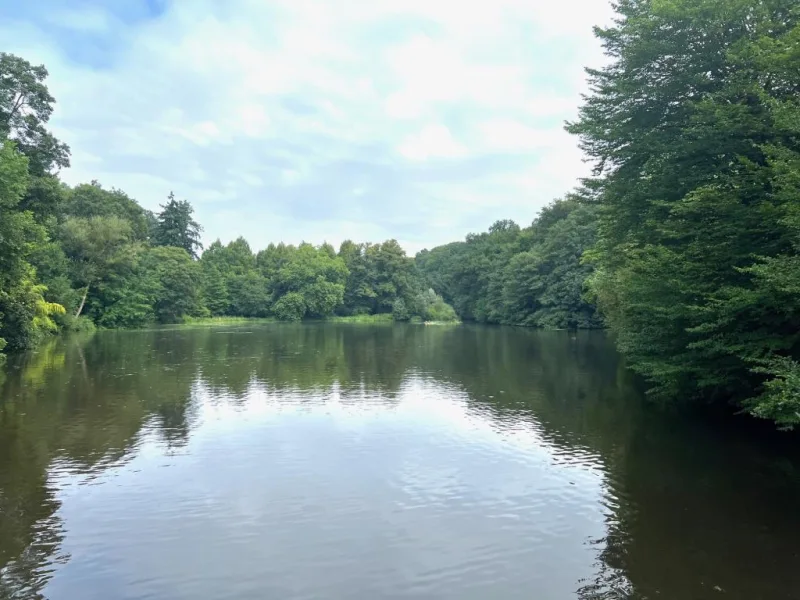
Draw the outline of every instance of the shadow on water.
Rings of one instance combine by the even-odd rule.
[[[505,328],[277,324],[252,327],[182,329],[138,332],[103,332],[89,339],[55,340],[35,353],[9,362],[0,383],[0,598],[29,598],[38,596],[56,569],[70,559],[61,551],[68,524],[62,520],[54,473],[73,473],[91,479],[135,456],[144,436],[158,436],[165,452],[180,451],[190,439],[198,421],[199,389],[207,390],[206,397],[234,406],[246,404],[258,385],[272,394],[293,393],[311,404],[335,389],[344,401],[357,403],[365,390],[392,404],[411,378],[446,385],[465,393],[470,410],[501,432],[529,428],[565,460],[579,451],[596,457],[603,470],[605,535],[585,542],[596,550],[595,576],[576,582],[575,596],[583,599],[793,598],[800,587],[800,510],[800,460],[795,437],[757,434],[653,410],[641,401],[641,393],[602,332],[542,332]]]

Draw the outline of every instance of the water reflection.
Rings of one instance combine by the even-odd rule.
[[[800,530],[798,456],[790,441],[756,440],[750,434],[687,421],[643,408],[638,391],[602,333],[549,333],[500,328],[372,327],[337,325],[276,325],[272,326],[101,333],[90,339],[59,340],[9,365],[0,387],[0,598],[263,597],[266,593],[301,598],[435,597],[440,598],[792,598],[800,585],[800,559],[795,541]]]

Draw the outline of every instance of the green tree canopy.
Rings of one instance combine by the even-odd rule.
[[[800,390],[795,360],[800,356],[800,296],[790,293],[796,284],[797,229],[794,214],[800,194],[800,76],[800,5],[794,0],[620,0],[615,25],[596,31],[611,61],[602,70],[588,70],[593,87],[576,122],[569,125],[596,166],[596,177],[588,183],[598,194],[600,220],[598,246],[588,255],[596,266],[591,288],[631,365],[651,382],[654,393],[670,399],[731,401],[787,427],[800,422]]]
[[[33,66],[27,61],[12,54],[0,52],[0,139],[10,139],[16,142],[19,150],[29,158],[30,163],[29,167],[33,175],[39,176],[56,169],[69,166],[69,147],[58,140],[44,127],[52,114],[55,101],[44,83],[49,73],[43,65]]]
[[[175,199],[174,194],[170,191],[167,204],[162,206],[162,210],[157,216],[157,221],[153,235],[155,244],[162,246],[170,246],[184,249],[193,258],[198,258],[198,251],[202,249],[202,244],[200,240],[200,235],[202,228],[192,217],[194,210],[190,203],[186,200],[179,201]]]

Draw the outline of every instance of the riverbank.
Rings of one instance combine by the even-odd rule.
[[[208,317],[206,318],[188,318],[176,326],[209,326],[254,323],[283,323],[292,322],[273,318],[220,317]],[[373,324],[389,324],[398,323],[391,314],[340,316],[335,316],[319,319],[305,319],[299,322],[310,323],[330,323]],[[418,317],[403,322],[412,324],[423,325],[460,325],[462,321],[423,321]]]

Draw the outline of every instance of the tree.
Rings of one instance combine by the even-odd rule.
[[[374,289],[367,258],[365,252],[367,244],[357,244],[350,240],[346,240],[340,246],[338,257],[343,260],[349,274],[346,283],[341,311],[346,315],[371,314],[373,311],[377,294]]]
[[[241,237],[224,246],[217,239],[204,251],[200,261],[204,279],[204,296],[206,305],[213,314],[218,315],[227,314],[247,317],[266,316],[270,310],[272,299],[268,280],[257,266],[257,262],[247,241]],[[265,260],[262,253],[260,261]]]
[[[35,270],[29,260],[37,247],[46,243],[46,233],[43,227],[37,224],[30,212],[19,210],[19,204],[27,190],[29,179],[28,169],[29,159],[17,151],[15,144],[7,140],[0,145],[0,351],[7,346],[13,349],[27,348],[33,345],[42,334],[50,330],[50,316],[64,310],[59,304],[46,302],[43,296],[45,288],[35,282]]]
[[[581,137],[582,147],[596,164],[595,177],[587,183],[597,194],[600,219],[597,246],[587,255],[596,267],[590,288],[629,363],[650,382],[653,394],[672,400],[733,402],[786,428],[800,422],[800,405],[795,366],[800,354],[800,301],[791,293],[796,283],[797,232],[793,215],[800,191],[797,174],[800,163],[800,81],[797,77],[800,7],[795,0],[672,0],[668,2],[621,1],[616,5],[619,15],[613,27],[596,30],[611,60],[605,69],[588,71],[593,85],[577,120],[567,128]]]
[[[544,208],[531,227],[523,232],[525,238],[521,243],[521,249],[528,248],[512,257],[502,273],[501,306],[497,311],[501,323],[561,329],[594,328],[602,326],[594,307],[585,300],[585,284],[592,271],[591,266],[582,262],[583,253],[593,246],[596,238],[596,210],[592,205],[584,203],[580,197],[574,196],[553,203]]]
[[[103,188],[100,183],[95,180],[88,184],[80,184],[65,193],[61,214],[62,218],[75,217],[90,219],[94,217],[114,217],[120,220],[128,222],[131,230],[131,237],[135,240],[145,241],[149,238],[150,228],[147,212],[133,199],[121,190],[113,188],[109,190]]]
[[[145,254],[142,267],[145,272],[153,275],[157,283],[153,306],[156,319],[161,323],[178,323],[186,316],[199,316],[203,311],[199,266],[183,248],[173,247],[156,247],[148,250]]]
[[[201,289],[203,304],[210,312],[212,316],[220,316],[229,314],[230,306],[230,302],[226,278],[218,267],[201,261],[201,277],[202,287]]]
[[[22,277],[26,272],[28,267],[26,261],[31,242],[31,235],[34,231],[41,232],[32,221],[30,214],[18,211],[18,206],[21,199],[26,192],[29,180],[28,171],[28,159],[17,151],[14,143],[5,140],[0,147],[0,287],[5,288]]]
[[[504,267],[519,249],[521,229],[512,221],[505,220],[494,223],[486,233],[468,235],[466,241],[449,244],[420,254],[417,258],[417,265],[431,287],[442,294],[446,302],[452,304],[456,311],[463,319],[481,322],[500,322],[501,276]]]
[[[267,281],[256,269],[251,269],[243,273],[234,275],[228,278],[227,287],[229,291],[230,305],[230,314],[245,317],[265,317],[269,312],[272,302],[267,285]]]
[[[343,260],[337,256],[332,256],[323,248],[316,248],[310,244],[302,244],[291,253],[286,262],[278,271],[270,283],[275,304],[275,313],[295,314],[299,310],[300,304],[294,295],[281,303],[282,298],[288,294],[299,294],[303,299],[304,310],[301,317],[323,317],[331,315],[338,306],[342,304],[348,272]]]
[[[413,258],[409,258],[396,240],[388,240],[380,244],[357,244],[347,239],[340,247],[338,255],[344,262],[349,271],[342,310],[345,315],[391,313],[395,302],[400,298],[409,304],[422,286]]]
[[[15,141],[20,152],[27,156],[30,162],[29,167],[33,175],[40,176],[55,169],[69,167],[69,148],[54,137],[45,127],[52,113],[55,101],[44,83],[49,73],[43,65],[33,66],[27,61],[9,53],[0,52],[0,139],[9,139]]]
[[[76,312],[76,317],[81,315],[92,286],[114,274],[114,270],[125,270],[130,269],[135,256],[126,247],[130,245],[132,236],[130,223],[117,217],[93,217],[89,219],[77,217],[70,217],[64,223],[61,229],[61,240],[65,253],[70,260],[73,281],[83,289],[82,298]]]
[[[202,228],[197,222],[192,219],[193,208],[187,200],[176,201],[173,192],[169,193],[167,205],[162,205],[162,210],[157,216],[157,222],[154,233],[154,244],[161,246],[169,246],[183,248],[192,258],[198,258],[198,250],[202,250],[202,245],[200,235]]]

